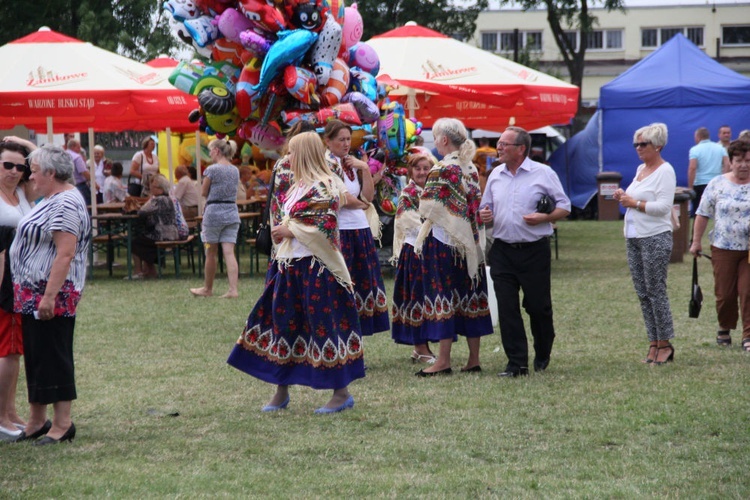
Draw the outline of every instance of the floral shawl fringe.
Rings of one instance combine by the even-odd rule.
[[[284,216],[281,223],[287,226],[291,231],[296,239],[310,250],[314,256],[313,261],[317,260],[334,275],[337,281],[349,291],[353,291],[351,278],[341,251],[338,224],[338,214],[340,197],[346,192],[345,185],[338,179],[332,179],[318,182],[309,188],[306,192],[292,207],[289,213]],[[287,238],[279,246],[279,252],[283,255],[293,255],[291,239]],[[277,259],[281,267],[291,265],[291,259],[286,258],[282,259]]]
[[[452,153],[445,156],[443,160],[430,170],[420,201],[419,212],[425,220],[418,235],[415,247],[416,254],[421,254],[422,245],[434,226],[442,228],[449,237],[449,243],[461,257],[466,259],[469,274],[473,281],[478,279],[480,266],[484,266],[484,228],[478,217],[478,211],[481,195],[476,167],[470,162],[460,166],[457,153]]]
[[[404,243],[406,235],[410,230],[419,230],[422,224],[422,221],[419,213],[420,199],[423,190],[412,179],[407,186],[401,191],[398,201],[394,225],[393,255],[390,261],[393,265],[396,265]]]

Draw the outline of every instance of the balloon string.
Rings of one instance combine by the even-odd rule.
[[[272,92],[268,103],[263,117],[261,123],[264,127],[267,124],[270,118],[271,113],[275,105],[275,102],[277,98],[277,94]]]

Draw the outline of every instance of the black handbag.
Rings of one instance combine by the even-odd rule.
[[[539,213],[549,214],[553,212],[556,207],[556,203],[549,195],[543,194],[536,206],[536,211]]]
[[[270,207],[273,195],[275,180],[275,172],[274,170],[270,183],[270,187],[265,207],[263,212],[262,219],[257,227],[255,248],[257,252],[270,256],[273,244],[271,234]]]
[[[691,290],[691,298],[689,304],[689,318],[698,318],[701,310],[703,300],[703,296],[701,288],[698,282],[697,257],[694,257],[693,262],[693,272]]]

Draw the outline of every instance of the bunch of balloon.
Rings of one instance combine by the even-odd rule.
[[[269,154],[281,148],[285,142],[282,131],[301,119],[321,128],[330,119],[337,118],[362,131],[361,136],[376,137],[371,126],[380,119],[380,103],[387,90],[375,80],[380,65],[377,53],[361,40],[363,21],[355,4],[346,8],[342,0],[166,0],[163,5],[168,16],[172,33],[193,48],[205,61],[182,61],[168,79],[174,86],[198,97],[199,107],[189,117],[202,131],[222,137],[236,135]]]

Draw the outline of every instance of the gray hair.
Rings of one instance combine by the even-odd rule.
[[[72,178],[74,166],[71,156],[64,150],[61,147],[50,144],[45,145],[31,152],[28,158],[30,162],[38,164],[41,173],[54,172],[54,179],[61,182],[67,182]]]
[[[662,148],[667,144],[668,132],[666,124],[662,123],[652,123],[652,124],[639,128],[634,134],[633,141],[637,142],[639,136],[645,141],[650,142],[655,148]]]
[[[99,151],[103,153],[104,151],[105,153],[105,148],[101,145],[98,144],[94,146],[93,151]]]
[[[152,177],[151,182],[156,184],[157,187],[162,190],[165,195],[168,195],[171,187],[169,181],[161,174],[157,174]]]
[[[237,144],[233,141],[228,141],[224,139],[213,139],[208,145],[209,150],[215,147],[225,158],[229,159],[233,158],[237,150]]]
[[[459,149],[459,159],[461,163],[471,162],[476,152],[476,146],[473,140],[471,140],[465,126],[460,120],[453,118],[439,118],[433,125],[432,131],[434,137],[441,136],[446,137],[453,146]]]
[[[516,144],[525,146],[524,157],[528,157],[530,153],[531,149],[532,140],[531,136],[528,131],[520,127],[514,126],[509,126],[505,130],[516,132]]]

